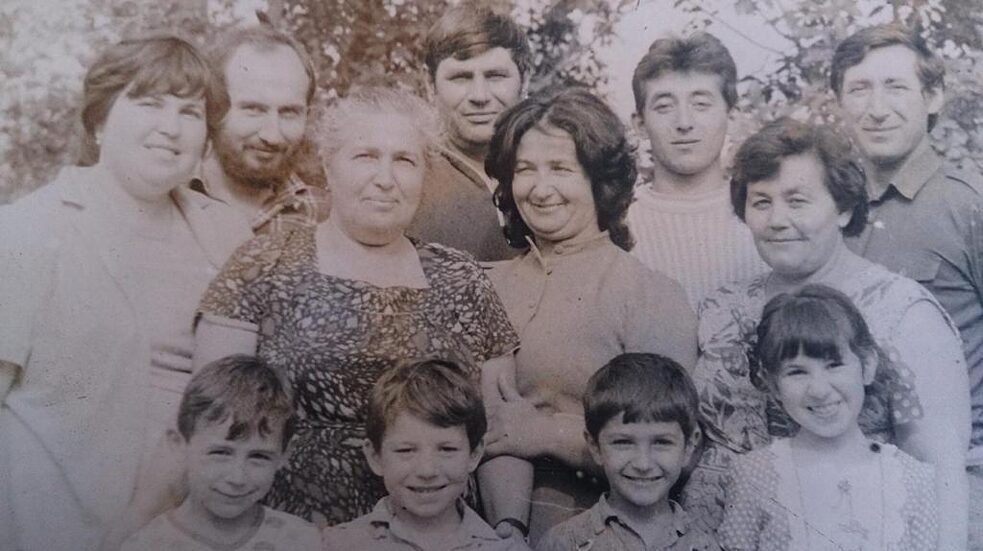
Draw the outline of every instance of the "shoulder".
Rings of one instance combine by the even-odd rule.
[[[377,539],[375,535],[376,529],[372,526],[373,512],[345,523],[325,528],[322,533],[323,550],[353,551],[367,548],[370,541]]]
[[[672,548],[675,549],[689,551],[715,551],[720,549],[717,539],[710,532],[703,528],[695,517],[673,502],[675,519],[674,519],[680,538]]]
[[[537,551],[557,551],[578,549],[591,541],[595,534],[591,527],[593,512],[593,508],[578,514],[556,525],[546,532],[536,547]]]
[[[413,241],[425,272],[433,274],[441,281],[469,281],[484,278],[484,272],[473,255],[467,252],[433,242],[423,242]]]
[[[983,177],[978,173],[950,165],[946,165],[943,169],[944,179],[948,182],[954,183],[961,194],[978,197],[983,200]]]
[[[729,283],[717,289],[701,300],[697,308],[697,313],[701,338],[724,334],[738,334],[746,324],[755,325],[760,315],[760,311],[764,304],[764,285],[767,278],[767,272],[745,280]]]
[[[284,549],[297,550],[320,549],[321,536],[317,528],[310,523],[296,516],[269,508],[264,506],[264,519],[260,530],[257,534],[257,538],[268,538],[274,540],[277,544],[284,545]]]
[[[167,518],[167,513],[158,516],[124,541],[119,551],[143,551],[149,549],[172,549],[176,547],[178,540],[183,539]]]
[[[932,464],[925,462],[919,460],[902,450],[891,444],[880,443],[881,452],[887,460],[895,462],[900,466],[905,476],[917,481],[928,484],[934,484],[935,472],[935,468]]]

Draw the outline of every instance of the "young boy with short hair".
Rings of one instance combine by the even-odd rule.
[[[286,449],[294,429],[294,406],[287,384],[259,358],[235,354],[206,365],[191,378],[180,403],[176,430],[168,430],[168,441],[185,459],[188,495],[179,506],[158,516],[124,542],[121,551],[140,551],[155,549],[190,551],[262,549],[266,551],[316,550],[320,548],[320,535],[314,526],[294,516],[267,508],[258,503],[270,489],[277,470],[286,458]]]
[[[477,467],[483,452],[482,439],[487,428],[485,413],[478,389],[454,362],[436,359],[428,359],[404,364],[384,374],[373,387],[368,406],[364,451],[371,469],[383,479],[389,495],[378,502],[373,511],[348,523],[326,529],[323,535],[323,549],[346,551],[369,549],[374,551],[459,550],[489,551],[528,550],[524,544],[502,539],[461,499],[471,474]]]
[[[673,551],[720,550],[716,542],[668,496],[701,439],[701,433],[697,421],[697,394],[692,382],[682,367],[671,359],[648,353],[625,353],[614,358],[590,378],[584,395],[585,435],[591,455],[603,469],[610,487],[609,492],[592,508],[552,528],[538,543],[537,551],[564,551],[589,548],[607,551],[659,549]]]

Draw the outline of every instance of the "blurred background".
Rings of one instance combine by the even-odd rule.
[[[604,96],[628,124],[633,105],[630,82],[634,66],[655,38],[703,29],[717,35],[728,47],[737,61],[741,99],[732,116],[728,151],[765,122],[781,115],[836,123],[838,114],[833,96],[827,90],[829,63],[836,43],[862,26],[895,20],[918,27],[927,40],[947,61],[946,110],[933,132],[936,149],[962,167],[983,172],[983,10],[976,0],[486,0],[527,27],[536,61],[531,90],[559,82],[579,82]],[[389,82],[426,94],[424,67],[420,58],[424,33],[436,17],[458,0],[2,0],[0,10],[0,203],[8,203],[49,181],[63,165],[76,163],[80,146],[79,99],[84,70],[104,45],[153,29],[176,29],[202,44],[216,29],[265,21],[298,37],[318,63],[319,105],[326,105],[360,82]],[[319,162],[310,154],[301,177],[323,185]],[[635,133],[641,165],[648,164],[647,144]]]

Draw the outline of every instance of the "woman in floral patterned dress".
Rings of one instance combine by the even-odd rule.
[[[875,339],[893,361],[895,370],[880,370],[859,418],[861,429],[870,438],[891,444],[936,468],[942,532],[947,516],[967,514],[963,460],[968,444],[969,412],[967,371],[958,334],[939,303],[919,284],[858,256],[846,247],[843,236],[859,234],[866,222],[867,198],[864,173],[852,159],[849,147],[829,130],[780,118],[747,140],[737,153],[731,187],[735,212],[749,225],[761,256],[773,271],[739,283],[722,287],[702,302],[698,311],[700,355],[694,375],[711,442],[685,489],[685,505],[713,525],[719,522],[727,470],[735,453],[744,453],[768,444],[774,436],[787,436],[797,428],[752,380],[749,353],[755,341],[754,332],[766,301],[779,293],[793,291],[809,283],[823,283],[849,296],[864,316]]]
[[[347,521],[368,512],[385,491],[380,481],[372,475],[361,452],[364,439],[364,408],[369,390],[380,374],[406,358],[425,356],[449,357],[469,367],[477,379],[484,363],[509,360],[518,341],[501,304],[473,257],[443,246],[415,241],[403,235],[417,208],[436,127],[428,107],[415,96],[384,88],[365,88],[340,101],[323,119],[318,136],[331,190],[331,210],[328,219],[316,227],[258,237],[243,245],[213,282],[202,301],[197,333],[196,365],[235,351],[256,353],[287,374],[293,384],[300,422],[289,463],[279,472],[267,504],[324,525]]]

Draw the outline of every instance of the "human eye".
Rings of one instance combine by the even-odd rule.
[[[397,156],[395,160],[399,163],[414,167],[418,165],[418,160],[415,155],[406,154],[402,154]]]
[[[273,455],[268,452],[253,452],[248,455],[249,459],[258,462],[267,462],[273,460]]]
[[[139,106],[143,107],[160,108],[163,104],[163,99],[158,96],[144,96],[139,98],[134,102]]]
[[[448,80],[455,82],[462,82],[467,81],[472,79],[473,77],[472,73],[464,71],[452,73],[448,76]]]
[[[257,103],[246,103],[239,106],[239,109],[250,115],[261,115],[266,112],[266,108],[262,105]]]
[[[653,104],[652,109],[655,112],[659,114],[665,114],[671,112],[673,109],[673,105],[671,102],[663,101],[661,102],[657,102]]]
[[[280,109],[280,116],[286,119],[294,119],[301,118],[305,112],[304,108],[297,106],[291,106]]]
[[[788,198],[787,202],[790,206],[794,208],[798,208],[804,206],[809,203],[806,197],[796,195]]]
[[[205,115],[203,107],[198,105],[189,105],[183,107],[180,111],[182,115],[198,120],[203,119]]]
[[[523,174],[528,174],[534,171],[534,167],[528,163],[521,162],[516,165],[514,170],[514,174],[518,175]]]
[[[749,200],[749,203],[752,208],[756,210],[763,210],[769,208],[771,204],[771,200],[767,198],[761,197],[757,197]]]
[[[439,451],[444,454],[452,454],[456,453],[462,449],[458,446],[453,444],[447,444],[439,446]]]
[[[213,457],[226,457],[231,456],[231,450],[227,448],[212,448],[207,451],[207,455]]]
[[[846,93],[850,95],[861,95],[869,92],[870,88],[869,84],[865,82],[855,82],[847,85],[846,89]]]

